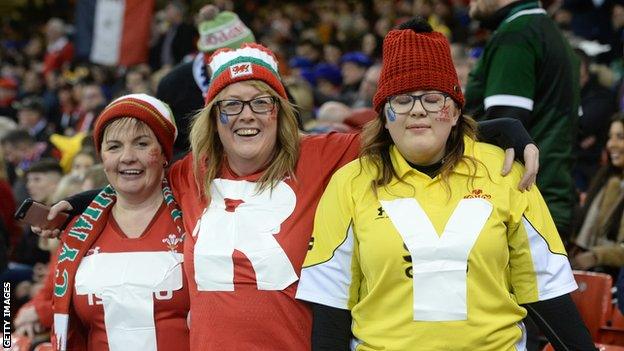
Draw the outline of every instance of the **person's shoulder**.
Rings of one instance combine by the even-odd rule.
[[[488,159],[497,160],[503,160],[505,156],[505,153],[503,149],[495,145],[483,142],[477,141],[473,143],[475,150],[484,157]]]
[[[331,133],[315,134],[307,134],[302,136],[301,141],[301,146],[310,146],[314,147],[316,146],[336,144],[340,145],[344,144],[348,144],[358,139],[358,133],[352,133],[330,132]]]
[[[192,71],[193,61],[188,61],[190,62],[185,62],[177,65],[172,68],[170,72],[163,76],[161,83],[165,82],[178,81],[185,81],[192,78]]]
[[[491,179],[497,183],[506,180],[511,181],[511,184],[517,184],[520,180],[524,171],[524,166],[515,160],[511,172],[507,176],[503,176],[499,173],[503,166],[505,158],[505,151],[496,145],[480,142],[475,142],[474,145],[475,151],[473,155],[486,169]]]

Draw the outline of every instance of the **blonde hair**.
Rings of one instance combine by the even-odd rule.
[[[115,119],[106,124],[100,140],[101,145],[96,145],[99,149],[105,141],[110,137],[114,138],[120,135],[131,132],[138,133],[144,132],[149,134],[150,131],[153,134],[155,139],[160,146],[162,151],[162,146],[159,141],[156,137],[155,134],[148,125],[139,119],[131,117],[124,117]]]
[[[369,159],[372,163],[376,171],[377,177],[373,182],[372,187],[375,192],[379,187],[383,187],[390,183],[393,178],[401,181],[393,166],[390,155],[390,148],[394,143],[389,132],[384,126],[384,121],[385,117],[382,109],[377,118],[365,125],[362,134],[362,149],[360,153],[360,164],[363,158]],[[452,129],[446,142],[445,153],[440,171],[440,175],[445,187],[450,195],[449,177],[454,167],[461,162],[465,162],[471,170],[472,174],[471,181],[476,175],[477,167],[477,163],[483,164],[473,157],[464,155],[465,146],[463,137],[467,137],[476,140],[477,136],[477,124],[471,117],[464,115],[460,112],[457,124]]]
[[[274,152],[269,164],[258,181],[258,191],[262,191],[268,188],[273,188],[283,177],[288,176],[294,177],[294,171],[299,155],[299,131],[294,107],[287,99],[282,97],[264,82],[256,80],[245,81],[260,91],[265,92],[278,99],[277,138]],[[197,184],[205,197],[209,200],[211,182],[216,178],[221,168],[224,155],[224,149],[217,132],[217,122],[218,108],[216,103],[222,95],[223,90],[194,117],[189,138],[193,157],[193,170]],[[205,167],[205,172],[202,180],[202,171]]]

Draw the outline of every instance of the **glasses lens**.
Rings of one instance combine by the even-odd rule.
[[[391,97],[390,102],[390,106],[394,112],[399,114],[408,113],[412,109],[413,103],[413,97],[409,95],[399,95]]]
[[[428,93],[421,96],[421,101],[425,110],[429,112],[438,112],[444,107],[446,98],[444,94],[438,93]]]
[[[239,100],[222,100],[219,105],[221,112],[222,112],[228,115],[234,115],[238,114],[242,111],[243,107],[243,102]]]
[[[259,97],[250,101],[250,105],[253,111],[257,113],[265,113],[273,110],[274,106],[274,101],[273,97]]]

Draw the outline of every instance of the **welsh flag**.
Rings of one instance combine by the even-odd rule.
[[[77,0],[76,5],[76,33],[75,37],[76,55],[80,58],[87,59],[92,62],[105,65],[115,65],[128,66],[148,61],[149,44],[151,25],[155,4],[155,0]]]

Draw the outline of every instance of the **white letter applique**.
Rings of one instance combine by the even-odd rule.
[[[467,287],[467,264],[468,256],[492,211],[492,204],[483,199],[462,199],[451,215],[441,236],[438,235],[430,219],[416,200],[412,198],[404,198],[395,200],[380,202],[406,245],[412,258],[413,270],[413,299],[414,321],[450,321],[467,319],[466,293]]]
[[[296,196],[292,189],[282,180],[271,190],[257,192],[256,182],[215,179],[211,185],[211,199],[209,207],[205,209],[193,233],[196,238],[194,254],[195,279],[199,291],[234,291],[234,265],[232,257],[234,249],[244,253],[251,263],[255,272],[258,290],[282,290],[298,280],[293,266],[285,252],[273,235],[280,232],[281,224],[293,213],[296,203]]]
[[[110,351],[139,350],[157,350],[156,334],[154,316],[154,294],[165,291],[172,295],[172,291],[181,289],[183,284],[183,276],[181,264],[183,260],[182,253],[162,252],[142,252],[100,253],[87,256],[83,258],[76,274],[75,283],[76,294],[81,295],[93,294],[101,298],[104,311],[104,321]]]

